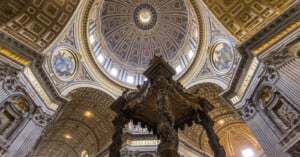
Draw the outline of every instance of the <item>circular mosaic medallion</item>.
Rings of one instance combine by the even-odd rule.
[[[150,5],[148,4],[141,4],[135,9],[134,14],[134,21],[137,27],[143,30],[146,30],[150,29],[156,24],[157,16],[156,10]]]
[[[76,71],[76,59],[72,52],[68,49],[64,48],[59,48],[55,50],[52,56],[51,63],[52,61],[52,67],[54,72],[56,76],[62,80],[66,80],[71,79],[74,75]]]
[[[214,47],[212,57],[212,62],[216,70],[220,72],[228,72],[231,68],[233,64],[234,60],[234,53],[231,46],[228,44],[224,42],[220,42],[222,43],[219,43]]]

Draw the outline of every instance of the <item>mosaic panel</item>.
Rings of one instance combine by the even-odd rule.
[[[222,72],[220,73],[225,73],[229,71],[232,67],[234,62],[234,53],[232,47],[228,44],[224,42],[220,42],[215,45],[212,51],[212,55],[211,58],[213,65],[217,71]]]
[[[59,79],[64,80],[68,80],[72,78],[75,74],[77,70],[77,60],[73,52],[69,49],[62,47],[61,48],[57,48],[53,53],[51,57],[51,63],[54,73]]]

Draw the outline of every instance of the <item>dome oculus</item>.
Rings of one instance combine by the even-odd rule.
[[[137,27],[143,30],[147,30],[150,29],[156,24],[157,16],[156,10],[150,5],[145,3],[146,4],[141,4],[138,6],[136,8],[134,12],[134,21]]]

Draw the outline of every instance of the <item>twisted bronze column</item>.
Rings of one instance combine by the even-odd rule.
[[[110,157],[120,157],[120,152],[122,145],[122,139],[123,129],[128,122],[129,124],[129,119],[126,118],[123,114],[119,113],[115,118],[113,121],[114,129],[115,127],[114,133],[112,137],[112,144],[111,144],[109,149],[110,155]]]
[[[157,131],[160,138],[160,143],[158,146],[158,154],[162,157],[179,157],[179,154],[177,153],[178,149],[178,134],[176,130],[174,128],[174,121],[175,121],[174,117],[169,109],[170,104],[169,103],[166,89],[160,89],[158,92],[157,100],[158,110],[158,114],[159,112],[160,119],[159,123],[157,127]]]
[[[219,139],[213,128],[214,124],[214,121],[209,117],[208,113],[207,113],[203,111],[198,111],[197,114],[197,118],[196,123],[201,124],[205,130],[209,140],[208,141],[209,144],[214,153],[214,157],[226,157],[226,153],[224,147],[219,143]]]

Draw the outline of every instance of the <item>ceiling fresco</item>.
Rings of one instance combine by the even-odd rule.
[[[206,58],[205,63],[199,70],[193,78],[191,79],[188,87],[190,87],[197,84],[205,82],[212,82],[217,84],[223,88],[224,89],[225,89],[230,85],[235,74],[241,59],[242,58],[236,48],[237,43],[233,40],[230,38],[223,36],[225,35],[219,35],[221,36],[214,37],[209,47],[209,54]]]

